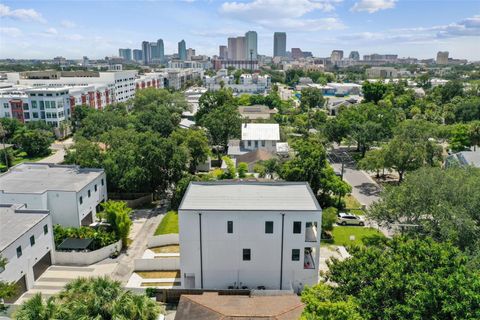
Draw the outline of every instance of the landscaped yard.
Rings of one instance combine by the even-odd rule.
[[[169,211],[163,218],[160,223],[155,232],[155,235],[161,235],[165,234],[178,233],[178,216],[177,212],[173,211]]]
[[[176,286],[180,286],[181,284],[181,282],[142,282],[141,285],[143,287],[165,287]]]
[[[179,245],[164,245],[166,246],[153,247],[149,249],[156,253],[179,253]]]
[[[335,226],[332,233],[333,237],[333,245],[343,245],[343,246],[355,244],[362,245],[362,238],[368,236],[377,235],[384,236],[381,232],[373,228],[362,227],[358,226]],[[355,240],[350,240],[350,236],[354,235]]]

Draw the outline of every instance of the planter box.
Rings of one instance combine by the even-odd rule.
[[[122,245],[121,240],[117,241],[117,242],[105,247],[99,249],[94,251],[81,252],[71,251],[73,252],[54,251],[54,257],[55,265],[64,265],[83,266],[87,266],[103,260],[109,257],[113,252],[122,250]]]

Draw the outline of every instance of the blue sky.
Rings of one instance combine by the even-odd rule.
[[[0,0],[0,58],[50,58],[59,55],[69,58],[80,58],[85,55],[93,59],[118,54],[118,47],[139,48],[142,40],[155,41],[160,38],[164,40],[167,54],[176,51],[178,41],[185,39],[188,47],[195,48],[199,54],[218,54],[218,46],[226,43],[226,37],[242,35],[249,30],[258,31],[259,53],[272,55],[273,31],[287,31],[287,48],[299,47],[306,51],[312,51],[315,56],[328,56],[333,49],[341,49],[345,51],[358,50],[361,55],[372,53],[397,53],[402,57],[412,57],[427,58],[434,57],[439,50],[448,50],[451,57],[480,60],[480,1],[432,0],[252,0],[245,1],[219,0],[208,1],[194,0],[183,1],[153,0],[144,1],[126,0],[119,1],[107,0],[102,1],[88,0],[80,1],[64,0],[8,1]]]

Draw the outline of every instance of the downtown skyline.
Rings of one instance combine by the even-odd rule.
[[[177,52],[178,42],[184,39],[188,48],[196,49],[197,54],[218,55],[218,45],[227,45],[227,38],[241,35],[250,30],[258,32],[258,54],[273,55],[273,32],[287,32],[287,51],[296,46],[317,56],[329,56],[332,50],[359,51],[361,55],[373,53],[395,53],[402,57],[434,58],[437,51],[449,51],[451,57],[480,60],[478,45],[480,38],[480,7],[476,1],[423,1],[361,0],[356,1],[324,0],[319,1],[307,0],[256,0],[242,2],[224,1],[74,1],[64,2],[42,1],[4,1],[0,6],[0,58],[31,59],[48,59],[59,55],[71,59],[78,59],[85,55],[92,59],[118,55],[118,48],[141,49],[141,42],[146,39],[163,39],[165,43],[165,55]],[[427,16],[425,12],[436,13]]]

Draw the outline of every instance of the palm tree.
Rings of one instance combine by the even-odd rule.
[[[474,121],[476,122],[472,122],[470,127],[469,134],[471,143],[474,147],[474,151],[476,151],[476,146],[479,146],[480,144],[480,121]]]
[[[129,291],[125,291],[121,286],[120,282],[111,280],[107,277],[101,277],[97,278],[81,278],[74,280],[66,285],[63,291],[53,298],[50,298],[44,303],[40,294],[22,304],[15,319],[20,320],[42,320],[47,319],[52,320],[56,319],[71,320],[155,320],[163,310],[156,302],[143,295],[138,295]]]
[[[19,320],[48,320],[63,319],[60,316],[60,306],[56,304],[55,298],[51,297],[45,300],[42,297],[41,293],[37,293],[36,295],[22,304],[20,308],[16,311],[14,315],[14,319]]]

